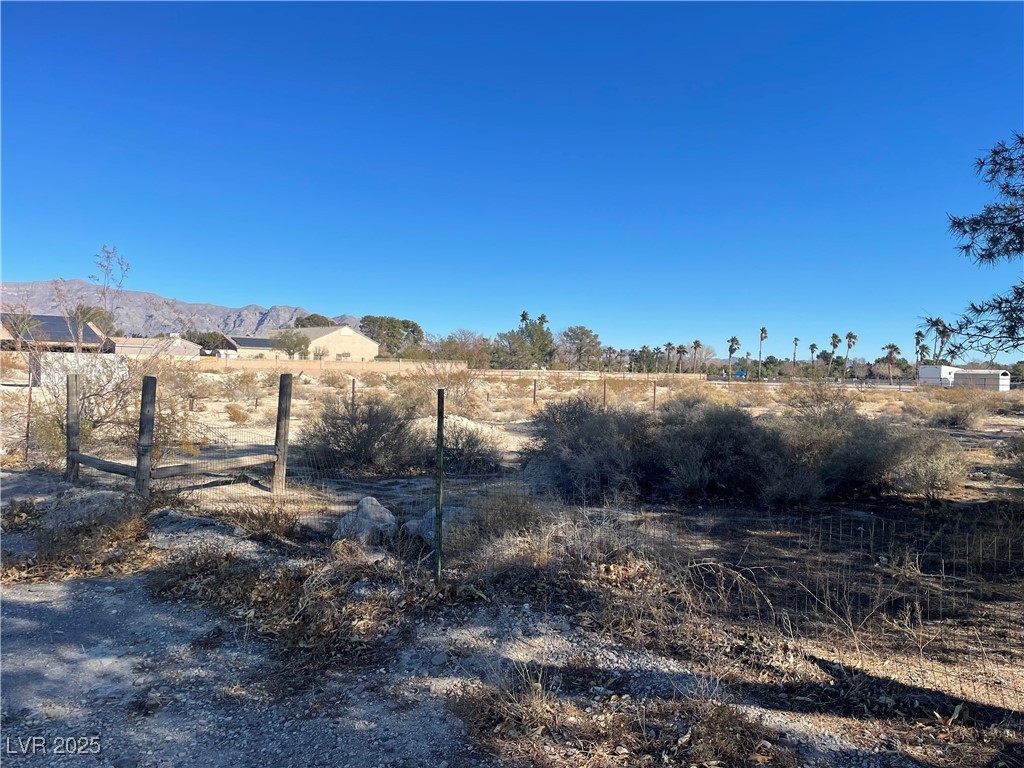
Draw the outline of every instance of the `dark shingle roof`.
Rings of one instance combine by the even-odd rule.
[[[25,339],[42,343],[48,342],[73,344],[77,342],[76,336],[69,327],[69,321],[64,316],[39,315],[32,315],[32,326],[25,335]],[[84,344],[100,344],[103,340],[89,325],[85,325],[83,329],[82,340]],[[3,324],[13,336],[15,329],[15,317],[8,313],[3,313],[0,318]]]
[[[253,348],[272,349],[276,340],[271,338],[244,337],[232,336],[231,339],[237,346],[242,347]]]

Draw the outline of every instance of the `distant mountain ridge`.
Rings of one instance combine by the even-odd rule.
[[[169,299],[153,293],[123,289],[118,294],[114,311],[116,324],[127,333],[151,336],[159,333],[182,332],[189,330],[218,331],[235,336],[258,335],[293,326],[297,319],[310,314],[305,308],[274,304],[270,309],[254,304],[238,308]],[[72,305],[81,302],[92,305],[101,305],[101,293],[99,287],[85,280],[73,279],[62,281],[5,282],[2,286],[2,301],[5,308],[23,305],[34,314],[62,314],[64,303],[60,295],[63,290]],[[345,314],[331,318],[334,322],[358,328],[360,318]]]

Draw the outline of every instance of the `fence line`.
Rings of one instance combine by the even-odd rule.
[[[289,428],[292,394],[292,373],[282,373],[280,377],[275,439],[274,446],[250,446],[235,456],[212,460],[208,458],[157,467],[154,466],[155,448],[159,448],[161,454],[173,446],[155,444],[157,377],[145,376],[142,382],[140,416],[136,444],[136,460],[134,465],[83,453],[80,449],[80,387],[78,374],[68,374],[66,382],[66,464],[65,479],[72,483],[79,479],[79,467],[83,465],[108,473],[126,477],[134,480],[134,490],[146,498],[150,495],[152,480],[215,474],[273,464],[272,492],[278,494],[284,491],[286,482]],[[189,441],[191,446],[202,443]]]

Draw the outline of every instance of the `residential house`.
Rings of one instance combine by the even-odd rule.
[[[310,359],[321,359],[329,361],[351,361],[355,362],[372,361],[380,354],[380,345],[372,339],[347,325],[338,326],[288,329],[252,336],[235,336],[229,337],[236,347],[240,358],[263,358],[272,359],[276,356],[286,357],[285,353],[275,347],[277,336],[284,330],[289,330],[303,335],[310,339],[309,350],[303,357]]]
[[[118,337],[109,337],[115,346],[115,353],[135,358],[142,357],[148,357],[156,355],[183,358],[194,358],[201,355],[201,346],[173,333],[166,337],[146,338]]]
[[[99,330],[93,323],[85,323],[79,328],[66,317],[58,315],[26,315],[11,313],[0,313],[0,350],[23,350],[37,352],[113,352],[114,346]]]

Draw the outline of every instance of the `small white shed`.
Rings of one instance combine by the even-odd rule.
[[[1011,376],[1008,371],[995,369],[981,370],[958,369],[954,375],[953,386],[959,388],[972,388],[1003,392],[1009,392]]]
[[[962,370],[956,367],[941,365],[921,365],[919,368],[919,383],[923,386],[929,386],[950,387],[954,386],[954,375]]]

